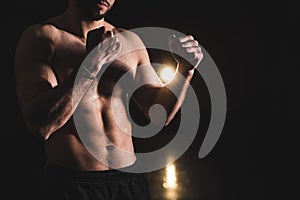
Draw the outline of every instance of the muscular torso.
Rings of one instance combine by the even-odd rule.
[[[122,56],[115,61],[104,71],[100,73],[99,80],[94,82],[81,101],[75,111],[73,115],[64,126],[50,136],[50,137],[45,143],[45,150],[49,161],[67,167],[84,170],[106,170],[112,168],[120,168],[128,166],[135,162],[134,150],[131,135],[131,124],[127,113],[128,97],[128,87],[131,83],[133,79],[133,74],[129,73],[127,82],[129,85],[118,84],[118,80],[126,73],[138,65],[138,57],[136,52],[131,52]],[[52,67],[57,79],[58,84],[62,83],[66,77],[79,67],[85,56],[85,43],[77,37],[63,30],[59,30],[59,38],[56,47],[55,54],[53,58]]]

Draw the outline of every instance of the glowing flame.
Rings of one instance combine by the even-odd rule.
[[[176,169],[174,164],[172,164],[167,167],[166,168],[166,177],[165,175],[164,180],[163,187],[167,189],[173,189],[177,188],[178,185],[177,184]]]
[[[164,67],[164,69],[163,67],[159,73],[159,75],[163,82],[169,82],[173,80],[175,76],[175,70],[171,67]]]

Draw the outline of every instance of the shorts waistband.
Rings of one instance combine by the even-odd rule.
[[[91,181],[96,180],[94,181],[107,180],[113,180],[131,177],[136,175],[136,173],[132,173],[123,171],[121,170],[124,169],[131,167],[131,166],[123,168],[118,169],[114,169],[99,171],[94,171],[76,170],[63,167],[50,162],[47,162],[45,168],[46,175],[52,177],[50,178],[54,178],[73,181]]]

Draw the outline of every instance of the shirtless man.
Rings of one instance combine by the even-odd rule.
[[[43,199],[84,199],[89,200],[112,199],[151,199],[144,177],[140,174],[123,172],[117,169],[131,166],[136,162],[131,134],[131,123],[127,114],[126,97],[129,88],[116,84],[118,79],[128,71],[133,71],[128,78],[128,85],[140,84],[144,79],[153,79],[154,71],[148,70],[139,70],[139,66],[151,66],[149,56],[137,34],[116,27],[104,20],[105,16],[112,7],[116,0],[70,0],[65,12],[42,23],[28,27],[21,36],[15,53],[15,69],[17,92],[24,118],[29,130],[43,141],[47,158],[47,163]],[[184,53],[190,58],[190,64],[179,57],[175,57],[179,63],[178,72],[185,77],[185,81],[169,83],[174,87],[181,91],[179,100],[162,84],[158,81],[141,88],[132,95],[134,99],[147,118],[149,109],[154,104],[160,104],[164,106],[167,112],[166,125],[170,122],[180,107],[195,69],[203,57],[201,50],[196,40],[191,36],[180,38],[175,37],[171,40],[170,47],[175,48]],[[83,144],[78,134],[78,129],[85,132],[85,137],[89,141],[87,145]],[[84,128],[76,126],[73,119],[75,112]],[[98,81],[97,76],[107,63],[111,63]],[[136,50],[130,52],[131,47]],[[117,115],[113,113],[119,111]]]

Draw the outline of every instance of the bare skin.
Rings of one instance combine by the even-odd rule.
[[[148,70],[138,70],[140,66],[151,66],[149,56],[140,39],[132,33],[116,28],[102,18],[95,20],[88,19],[83,15],[77,0],[70,0],[68,9],[61,15],[48,20],[45,23],[31,26],[25,31],[20,39],[16,52],[15,63],[16,80],[18,96],[26,124],[31,132],[45,141],[45,151],[49,161],[65,167],[83,170],[107,170],[113,168],[119,168],[128,166],[134,163],[136,159],[131,136],[131,124],[126,107],[128,103],[128,86],[139,84],[147,79],[156,80],[154,84],[149,84],[134,94],[134,98],[147,118],[149,109],[153,104],[160,104],[164,106],[168,115],[164,124],[167,125],[175,115],[184,99],[188,85],[193,75],[194,68],[198,65],[202,58],[202,54],[197,42],[191,36],[177,39],[180,44],[178,48],[190,55],[194,65],[184,65],[184,62],[180,62],[179,73],[185,76],[185,80],[180,82],[171,82],[170,86],[181,92],[178,100],[158,79],[154,71]],[[127,86],[115,84],[127,71],[131,71]],[[107,12],[115,1],[111,0],[108,5],[98,5],[96,10],[99,14]],[[104,72],[99,80],[91,78],[97,76],[104,64],[113,61],[109,68]],[[96,55],[91,54],[93,47],[98,47],[99,51]],[[79,116],[80,124],[74,124],[74,115]],[[86,56],[91,56],[84,65],[86,69],[81,69]],[[78,132],[85,134],[84,143],[79,136]],[[105,45],[100,45],[103,40],[110,42]],[[127,52],[128,48],[135,48],[138,50]],[[82,74],[76,78],[76,74]]]

